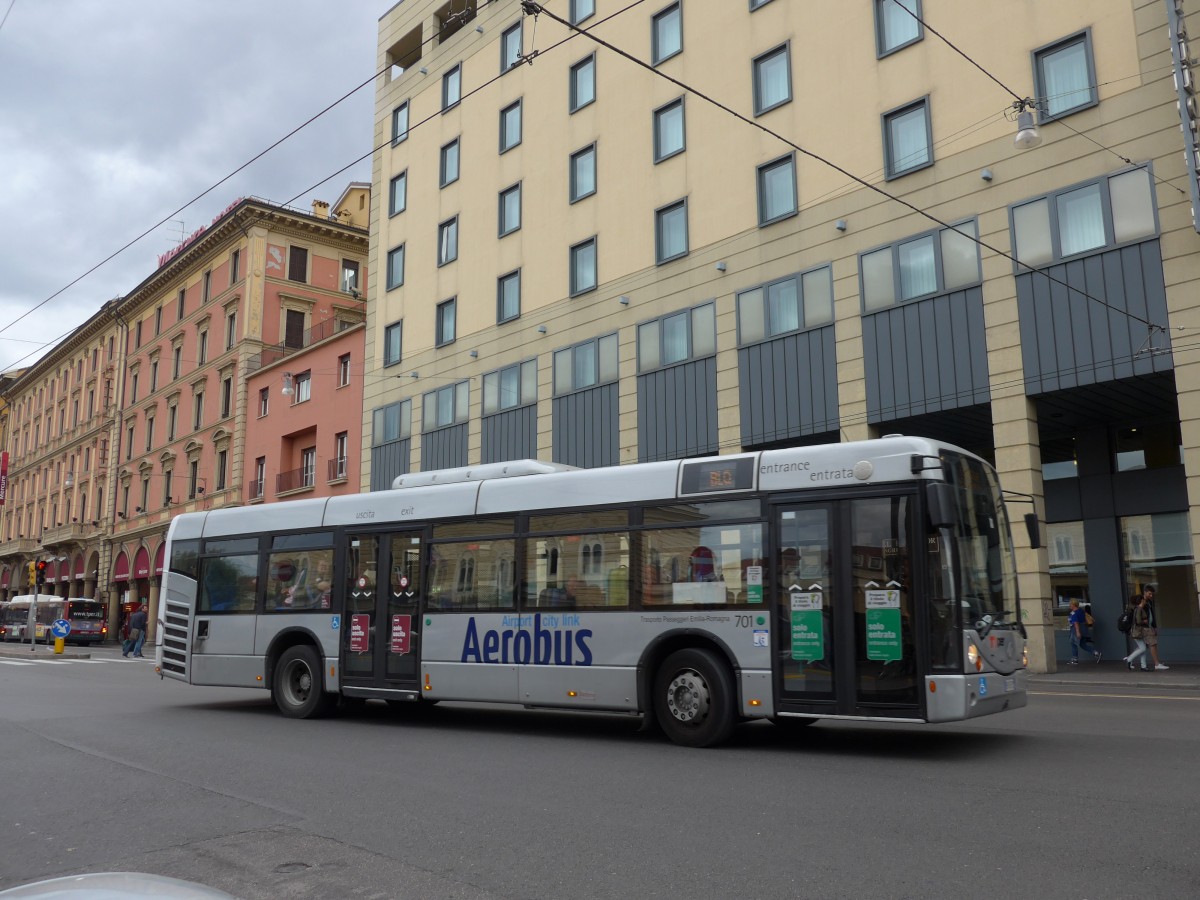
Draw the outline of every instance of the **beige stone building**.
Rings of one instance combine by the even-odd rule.
[[[995,462],[1006,488],[1033,496],[1049,549],[1033,550],[1018,536],[1023,608],[1037,669],[1067,655],[1058,607],[1076,595],[1094,604],[1106,655],[1126,652],[1112,623],[1128,594],[1156,582],[1164,660],[1200,660],[1195,564],[1200,498],[1200,360],[1195,351],[1200,246],[1180,118],[1191,76],[1173,46],[1193,21],[1190,0],[957,3],[935,0],[829,2],[685,0],[627,7],[621,0],[568,0],[528,17],[519,2],[405,0],[380,19],[377,92],[371,228],[374,281],[368,314],[365,398],[364,487],[383,488],[400,472],[532,456],[588,467],[906,432],[951,440]],[[1039,144],[1017,148],[1018,123],[1036,125]],[[612,47],[573,31],[554,17],[567,17]]]

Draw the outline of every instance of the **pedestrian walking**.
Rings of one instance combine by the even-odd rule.
[[[147,623],[147,615],[144,599],[130,616],[128,636],[122,647],[122,657],[128,657],[132,650],[132,655],[137,658],[144,658],[141,651],[144,643]]]
[[[1079,654],[1081,648],[1091,653],[1097,663],[1101,660],[1102,654],[1093,644],[1088,627],[1087,616],[1077,599],[1071,599],[1068,626],[1070,630],[1071,648],[1071,654],[1070,665],[1077,665]]]
[[[1160,661],[1158,649],[1158,626],[1155,602],[1155,595],[1156,591],[1154,585],[1146,585],[1142,594],[1146,599],[1147,625],[1145,630],[1144,639],[1149,650],[1155,669],[1160,671],[1170,669]]]
[[[1130,671],[1134,669],[1134,662],[1140,659],[1140,666],[1142,671],[1148,671],[1147,658],[1147,644],[1145,638],[1145,632],[1149,618],[1147,610],[1148,599],[1144,591],[1142,596],[1137,598],[1137,603],[1133,610],[1133,620],[1129,634],[1135,645],[1136,649],[1123,659]]]

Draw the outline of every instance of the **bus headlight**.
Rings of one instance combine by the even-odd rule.
[[[1029,664],[1029,655],[1028,646],[1024,646],[1022,653],[1022,665],[1027,668]]]

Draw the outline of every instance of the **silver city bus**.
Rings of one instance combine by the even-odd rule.
[[[1025,633],[1019,619],[1013,547],[999,481],[989,464],[961,449],[916,437],[887,439],[585,470],[529,460],[403,475],[386,491],[179,515],[171,524],[158,665],[161,674],[193,684],[266,688],[285,716],[304,718],[327,712],[341,698],[378,698],[397,703],[461,700],[641,714],[678,743],[703,747],[723,740],[739,720],[767,718],[785,726],[829,718],[900,722],[946,722],[998,712],[1026,704]]]

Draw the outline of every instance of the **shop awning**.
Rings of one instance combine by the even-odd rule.
[[[114,565],[112,579],[115,582],[127,582],[129,579],[129,562],[124,550],[117,557]]]
[[[145,547],[140,547],[135,556],[134,573],[134,577],[138,579],[150,577],[150,563],[148,551]]]
[[[54,584],[58,582],[59,568],[59,563],[55,560],[50,560],[47,565],[44,580],[46,584]]]
[[[161,576],[163,572],[164,561],[165,557],[165,540],[159,547],[155,554],[154,573],[157,576]]]
[[[72,576],[73,580],[83,580],[84,576],[84,567],[85,563],[82,553],[77,555],[74,561]]]

